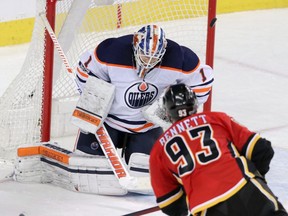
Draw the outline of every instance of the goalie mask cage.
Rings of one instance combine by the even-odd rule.
[[[78,99],[79,95],[72,80],[68,76],[64,65],[56,50],[54,52],[54,45],[49,35],[45,30],[45,26],[39,14],[45,14],[58,39],[59,43],[63,50],[72,68],[75,68],[79,57],[84,51],[95,48],[99,42],[109,37],[114,37],[133,33],[146,24],[158,24],[165,30],[166,37],[190,48],[197,53],[202,61],[213,67],[214,39],[215,30],[211,24],[215,18],[216,8],[216,0],[92,0],[37,0],[35,23],[31,43],[24,63],[20,72],[9,86],[0,99],[0,159],[11,160],[16,156],[16,150],[19,145],[30,144],[41,141],[48,141],[52,138],[75,135],[77,130],[70,122],[70,117]],[[211,98],[204,106],[204,110],[209,110]]]

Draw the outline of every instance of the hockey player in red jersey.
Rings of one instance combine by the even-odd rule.
[[[207,112],[197,113],[197,99],[194,93],[184,84],[177,84],[169,87],[163,96],[163,103],[168,116],[173,123],[159,138],[151,151],[150,160],[150,173],[152,186],[157,199],[158,204],[162,211],[168,215],[179,215],[234,216],[266,216],[279,215],[284,216],[288,215],[282,205],[268,187],[264,176],[268,172],[270,162],[274,154],[270,141],[263,138],[238,123],[225,113],[217,112]]]
[[[163,29],[155,25],[148,25],[143,27],[134,34],[125,35],[118,38],[109,38],[100,43],[93,51],[87,51],[81,56],[77,69],[77,75],[76,80],[81,89],[83,89],[88,78],[93,76],[110,83],[116,87],[114,100],[106,118],[104,124],[113,142],[117,148],[123,148],[123,154],[127,163],[130,162],[131,155],[138,153],[149,156],[152,146],[163,131],[161,127],[152,122],[148,121],[143,115],[142,108],[153,103],[169,85],[179,83],[185,83],[196,92],[198,99],[201,104],[205,102],[209,96],[214,78],[211,67],[201,63],[199,58],[192,50],[166,38]],[[80,131],[76,141],[75,149],[82,152],[93,155],[104,155],[95,137],[95,134],[87,133]],[[135,167],[134,171],[148,173],[148,158],[147,160],[147,167]]]

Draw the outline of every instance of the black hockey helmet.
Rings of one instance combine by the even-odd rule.
[[[189,87],[184,84],[174,84],[176,85],[171,85],[165,92],[163,99],[163,105],[165,109],[167,117],[173,122],[177,121],[188,116],[197,112],[198,104],[197,98],[194,92]]]

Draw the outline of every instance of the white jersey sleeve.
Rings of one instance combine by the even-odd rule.
[[[191,87],[191,88],[195,93],[197,97],[199,105],[204,104],[207,100],[211,91],[213,82],[214,80],[213,71],[211,67],[207,65],[198,65],[200,66],[196,68],[196,70],[192,72],[189,76],[183,76],[178,80],[176,80],[180,83],[184,83],[189,86]]]
[[[79,85],[81,90],[83,90],[85,84],[89,76],[94,76],[105,81],[110,82],[109,77],[107,74],[107,68],[105,64],[101,64],[97,63],[94,54],[95,56],[94,52],[90,51],[87,51],[81,55],[77,66],[76,75],[76,80]]]

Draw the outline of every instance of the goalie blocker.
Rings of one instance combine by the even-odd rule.
[[[138,191],[137,190],[129,190],[129,184],[127,187],[123,187],[123,181],[121,186],[119,181],[114,174],[112,169],[107,159],[103,156],[93,156],[75,153],[60,147],[57,143],[52,143],[47,142],[43,143],[38,143],[34,146],[27,146],[19,147],[17,153],[17,159],[15,163],[15,169],[14,180],[25,183],[49,183],[72,191],[105,195],[125,195],[128,191],[133,192],[147,194],[153,194],[152,188]],[[145,154],[135,153],[131,157],[131,164],[129,161],[128,169],[133,176],[135,174],[132,170],[144,170],[142,176],[147,176],[148,168],[148,158]],[[149,185],[151,179],[147,178],[143,181],[149,181]],[[135,175],[139,175],[139,171]]]
[[[101,126],[106,118],[112,104],[115,94],[115,86],[109,83],[95,77],[89,76],[75,109],[73,113],[71,118],[71,122],[76,126],[80,128],[84,131],[91,132],[89,133],[95,134],[96,132]]]

